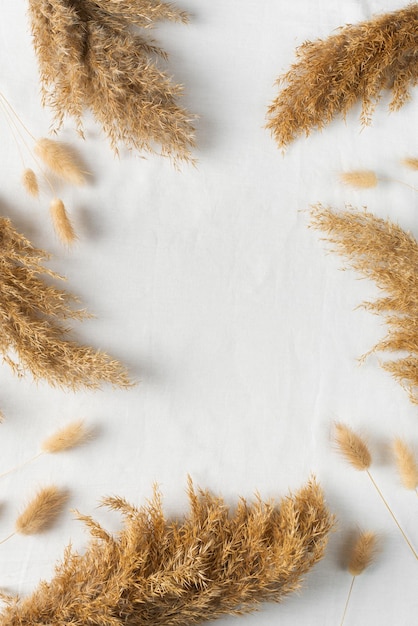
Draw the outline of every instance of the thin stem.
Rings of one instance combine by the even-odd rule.
[[[379,181],[380,180],[388,182],[396,182],[405,186],[406,186],[415,191],[418,191],[418,188],[415,187],[404,181],[398,179],[387,177],[379,177]]]
[[[25,168],[26,167],[24,157],[16,135],[16,132],[9,117],[9,112],[5,109],[4,104],[3,102],[0,102],[0,105],[4,114],[7,123],[19,153],[20,159],[21,159],[23,168]]]
[[[44,452],[41,452],[28,459],[6,471],[0,474],[0,478],[1,478],[17,470],[34,461],[38,458],[44,454]]]
[[[353,576],[352,579],[348,594],[341,622],[340,621],[340,626],[343,626],[348,606],[351,596],[355,579],[355,576]]]
[[[369,470],[366,471],[373,485],[377,491],[382,500],[386,507],[399,529],[404,539],[411,550],[416,559],[418,560],[418,555],[400,525],[398,521],[386,500],[383,495],[372,476]]]
[[[4,94],[0,92],[0,96],[4,102],[21,125],[22,127],[35,142],[37,140],[36,139],[23,122],[10,103],[4,95]]]
[[[12,532],[11,534],[6,537],[2,540],[0,541],[0,545],[4,543],[13,537],[16,533],[17,532]]]

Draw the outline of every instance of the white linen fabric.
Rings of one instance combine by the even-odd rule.
[[[139,505],[151,494],[154,481],[160,485],[168,515],[183,515],[187,506],[187,474],[199,485],[224,495],[231,504],[240,496],[280,497],[298,488],[315,473],[339,522],[324,560],[309,575],[300,594],[239,619],[243,625],[332,626],[340,622],[350,582],[342,557],[349,536],[357,526],[382,534],[382,550],[373,567],[356,582],[345,624],[413,625],[417,616],[416,562],[366,476],[350,468],[337,454],[331,440],[333,422],[342,421],[367,435],[373,454],[373,474],[414,545],[418,546],[416,495],[401,488],[390,453],[391,440],[399,434],[418,449],[417,410],[400,386],[379,367],[379,357],[372,356],[360,367],[357,361],[385,332],[381,319],[355,307],[377,293],[375,286],[350,271],[341,273],[342,260],[328,254],[319,234],[308,229],[307,208],[318,201],[341,209],[347,202],[395,221],[418,237],[417,193],[393,181],[369,190],[351,190],[338,183],[338,171],[362,168],[418,186],[417,174],[401,168],[400,159],[417,155],[418,91],[401,111],[389,115],[385,96],[376,110],[371,127],[361,130],[358,106],[343,120],[337,119],[322,132],[297,140],[283,156],[264,127],[267,107],[277,93],[276,79],[294,60],[294,49],[306,40],[326,36],[340,26],[405,6],[402,0],[299,0],[287,3],[270,0],[178,0],[192,16],[189,26],[161,23],[154,35],[169,54],[169,72],[185,86],[184,104],[197,116],[197,168],[185,165],[178,172],[168,160],[123,152],[116,159],[93,119],[86,114],[86,141],[79,140],[69,119],[60,137],[78,148],[92,175],[86,188],[59,187],[80,239],[69,252],[56,240],[48,215],[49,190],[37,201],[26,196],[19,181],[22,164],[5,114],[1,116],[0,207],[20,231],[53,254],[50,267],[68,276],[68,286],[98,318],[74,326],[75,336],[122,359],[138,383],[133,389],[68,392],[14,377],[5,363],[0,368],[0,406],[7,419],[0,426],[0,473],[36,453],[44,437],[73,419],[83,417],[97,432],[90,444],[67,453],[46,456],[2,479],[0,505],[2,537],[11,533],[18,512],[37,487],[52,483],[70,489],[69,507],[97,517],[107,528],[118,529],[119,516],[96,507],[102,496],[118,494]],[[36,138],[47,134],[53,116],[40,105],[38,74],[24,2],[3,2],[0,26],[1,91]],[[41,536],[17,536],[0,546],[0,586],[11,592],[30,593],[41,578],[48,579],[68,542],[82,551],[88,534],[68,509],[54,528]],[[238,618],[224,618],[220,626]]]

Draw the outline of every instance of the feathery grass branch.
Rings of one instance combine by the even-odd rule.
[[[45,267],[44,263],[48,258],[47,253],[34,247],[26,238],[15,230],[8,219],[0,217],[0,323],[1,327],[0,350],[5,360],[17,374],[22,375],[29,369],[35,380],[45,378],[51,385],[76,389],[81,387],[96,388],[102,383],[107,382],[119,387],[127,387],[131,385],[126,369],[117,361],[111,358],[105,353],[68,339],[69,331],[62,323],[66,320],[71,319],[81,320],[89,316],[85,310],[74,308],[77,300],[73,295],[44,280],[54,279],[63,280],[63,278]],[[18,362],[13,359],[16,354]]]
[[[335,441],[339,451],[349,464],[355,469],[361,471],[365,471],[382,501],[398,528],[401,534],[414,556],[418,561],[418,555],[385,498],[382,492],[378,486],[369,469],[372,462],[372,457],[366,441],[361,436],[346,425],[338,422],[335,426]]]
[[[189,485],[190,512],[182,521],[167,520],[163,514],[160,495],[156,492],[150,504],[137,509],[121,498],[107,498],[103,504],[121,512],[124,518],[124,528],[114,537],[91,518],[79,516],[88,526],[92,539],[84,554],[77,554],[68,549],[51,582],[41,584],[31,596],[3,609],[0,615],[0,625],[45,623],[110,624],[115,626],[134,623],[153,626],[177,626],[181,624],[196,624],[230,614],[237,615],[254,611],[262,601],[281,601],[284,596],[298,588],[302,578],[323,555],[333,520],[324,502],[322,491],[314,481],[310,481],[306,486],[277,505],[272,501],[264,503],[258,498],[252,505],[241,499],[233,513],[222,499],[204,491],[197,492]]]
[[[398,109],[410,98],[410,88],[416,85],[418,80],[418,4],[414,3],[404,8],[387,14],[379,15],[368,21],[340,28],[336,33],[323,40],[307,41],[296,50],[297,60],[278,81],[282,89],[268,110],[268,126],[279,146],[284,148],[301,134],[309,135],[311,130],[323,128],[338,115],[345,116],[357,101],[362,101],[361,121],[364,126],[370,123],[372,114],[383,90],[392,91],[391,112]]]
[[[140,35],[131,30],[132,25],[145,29],[154,25],[157,20],[165,19],[184,23],[188,21],[187,14],[176,9],[173,4],[155,0],[95,0],[29,0],[29,9],[35,48],[39,62],[44,104],[49,105],[54,111],[58,130],[67,115],[75,118],[78,128],[82,133],[82,118],[84,109],[89,108],[109,138],[113,149],[117,152],[120,143],[141,151],[154,152],[159,145],[162,155],[171,157],[174,161],[191,160],[190,150],[194,145],[194,132],[191,115],[177,103],[183,89],[171,81],[167,74],[159,68],[157,60],[168,56],[146,34],[146,29]]]
[[[393,441],[393,448],[395,456],[396,464],[401,481],[404,487],[409,490],[414,490],[418,496],[418,463],[412,450],[404,440],[398,437]]]
[[[365,359],[370,353],[380,351],[394,352],[401,351],[408,352],[406,357],[383,362],[381,366],[406,388],[412,402],[417,403],[418,369],[418,244],[414,237],[389,220],[379,218],[366,211],[345,210],[338,212],[318,204],[311,209],[311,226],[325,234],[327,239],[332,245],[333,251],[347,258],[350,266],[364,276],[374,281],[385,294],[373,302],[366,302],[362,305],[368,310],[383,315],[389,329],[387,335],[361,358]]]

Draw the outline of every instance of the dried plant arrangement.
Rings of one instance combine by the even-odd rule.
[[[393,443],[393,449],[395,457],[396,465],[401,482],[404,487],[409,490],[414,490],[418,496],[418,462],[411,447],[401,438],[397,436]]]
[[[418,371],[418,244],[413,236],[389,220],[379,218],[366,211],[357,211],[348,209],[338,212],[319,204],[312,208],[311,217],[311,226],[326,234],[326,238],[333,246],[332,250],[347,258],[350,266],[364,276],[374,281],[385,294],[373,302],[366,302],[363,306],[374,313],[383,315],[389,330],[386,336],[373,347],[363,358],[374,352],[382,351],[389,352],[405,351],[408,355],[399,359],[382,362],[382,367],[407,389],[412,402],[417,403]]]
[[[167,55],[145,32],[159,20],[169,20],[185,23],[189,20],[186,13],[175,8],[173,4],[155,0],[28,0],[35,50],[38,56],[44,104],[53,108],[56,120],[56,130],[61,127],[66,116],[74,117],[81,133],[84,108],[90,109],[108,137],[113,148],[117,153],[119,144],[145,152],[160,151],[162,155],[170,157],[176,162],[192,160],[190,151],[194,144],[193,118],[178,102],[182,88],[172,82],[168,75],[159,66],[159,60],[166,61]],[[134,32],[132,28],[141,29],[141,33]]]
[[[182,624],[197,624],[229,614],[239,615],[255,610],[262,601],[281,601],[285,595],[299,588],[301,579],[323,555],[333,520],[325,504],[321,489],[315,481],[311,481],[297,493],[282,500],[278,507],[273,501],[263,503],[259,498],[252,505],[241,499],[233,513],[221,498],[204,491],[197,492],[189,485],[190,512],[182,521],[167,520],[163,514],[160,495],[156,492],[150,504],[138,509],[117,497],[104,500],[106,506],[121,512],[124,518],[124,527],[116,536],[111,535],[90,517],[79,516],[89,527],[92,539],[84,554],[74,553],[69,547],[51,582],[41,584],[30,597],[10,603],[0,614],[0,624],[6,626],[43,623],[104,624],[130,624],[175,626]]]
[[[55,454],[69,450],[84,444],[92,437],[92,431],[86,425],[83,419],[74,421],[59,429],[42,441],[40,452],[16,466],[0,474],[0,478],[9,474],[31,463],[43,455],[48,454]]]
[[[61,276],[46,268],[44,264],[49,257],[47,253],[34,247],[25,237],[16,231],[8,219],[0,218],[1,261],[0,266],[0,321],[1,325],[0,350],[4,359],[19,376],[29,370],[35,380],[44,379],[53,386],[75,388],[97,388],[102,383],[108,383],[120,387],[127,387],[131,384],[126,368],[103,352],[77,343],[69,338],[69,329],[62,323],[69,319],[81,320],[90,317],[86,311],[75,307],[77,299],[66,291],[54,285],[51,280],[64,280]]]
[[[40,489],[37,493],[31,500],[16,520],[14,532],[3,539],[0,543],[4,543],[17,534],[28,535],[32,535],[40,533],[50,528],[62,511],[64,506],[68,499],[68,492],[53,485]]]
[[[417,561],[418,555],[407,536],[376,482],[370,471],[370,467],[372,462],[372,456],[365,438],[354,431],[345,424],[339,423],[335,425],[335,440],[338,450],[344,458],[354,469],[365,472],[370,480],[390,515],[397,526],[402,536]]]
[[[403,9],[377,16],[368,21],[353,25],[347,25],[325,39],[304,42],[296,51],[297,60],[278,81],[282,89],[268,110],[268,127],[280,147],[284,148],[300,135],[309,135],[312,130],[322,129],[338,115],[345,116],[358,100],[362,104],[361,121],[364,126],[370,123],[372,114],[383,90],[390,90],[392,94],[390,111],[398,110],[410,98],[410,88],[416,85],[418,78],[418,4],[414,3]]]
[[[351,597],[355,580],[360,575],[372,564],[375,559],[378,549],[378,538],[375,532],[368,531],[363,531],[359,533],[350,549],[347,560],[347,568],[352,577],[352,579],[347,598],[340,626],[343,626]]]

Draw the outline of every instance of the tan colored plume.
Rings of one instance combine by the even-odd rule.
[[[348,186],[356,188],[363,189],[372,188],[377,186],[378,180],[377,176],[374,171],[368,170],[356,170],[352,171],[340,172],[340,178],[341,182]]]
[[[81,185],[85,183],[85,174],[82,170],[77,158],[72,148],[65,143],[47,138],[40,138],[35,145],[35,151],[39,158],[46,164],[48,168],[58,176],[67,182],[77,185]]]
[[[378,545],[378,539],[376,533],[369,531],[365,531],[360,533],[355,542],[349,555],[348,570],[352,576],[357,576],[364,572],[364,570],[370,566],[376,556]]]
[[[62,200],[58,198],[53,198],[50,205],[50,212],[54,228],[55,231],[62,242],[67,245],[71,245],[77,238],[71,221],[69,217],[64,204]]]
[[[418,158],[416,157],[407,157],[402,160],[402,164],[406,166],[408,168],[412,170],[418,170]]]
[[[337,423],[335,426],[335,440],[339,451],[350,464],[357,470],[363,471],[368,469],[370,467],[372,460],[371,454],[367,445],[366,441],[349,427],[341,423]]]
[[[24,170],[22,177],[22,182],[24,187],[29,194],[34,197],[39,197],[39,186],[36,174],[32,169],[28,168]]]
[[[412,450],[402,438],[395,438],[393,445],[397,469],[402,483],[405,488],[411,490],[416,490],[418,487],[418,464],[416,459]]]
[[[72,422],[57,431],[43,441],[41,448],[44,453],[57,453],[68,450],[83,444],[86,443],[91,436],[91,431],[86,426],[84,420],[80,419]]]

